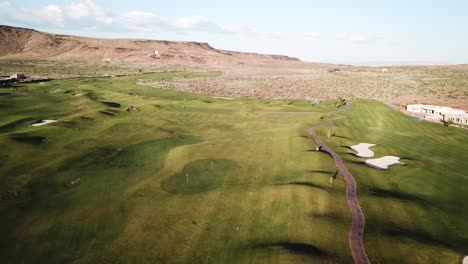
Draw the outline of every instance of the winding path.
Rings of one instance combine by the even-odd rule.
[[[318,145],[322,146],[322,149],[330,154],[333,158],[338,169],[343,175],[346,182],[346,199],[352,215],[352,222],[349,234],[349,243],[353,259],[356,264],[363,264],[370,263],[366,253],[362,238],[363,236],[365,224],[365,218],[357,198],[356,189],[356,183],[351,173],[345,167],[342,159],[326,145],[323,142],[316,134],[316,129],[324,126],[322,125],[311,127],[309,131],[310,136]],[[341,109],[330,112],[328,113],[331,114],[344,111],[349,109],[350,103],[347,102],[345,106]],[[338,117],[326,120],[327,124],[330,126],[334,125],[332,120],[347,118],[343,116],[338,116]]]

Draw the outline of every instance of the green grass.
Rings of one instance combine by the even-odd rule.
[[[0,257],[3,263],[319,263],[351,263],[348,235],[351,218],[345,198],[345,182],[339,173],[331,188],[329,182],[337,170],[330,156],[314,150],[316,146],[308,135],[308,127],[325,122],[321,118],[335,108],[332,100],[316,106],[300,100],[257,100],[241,98],[229,100],[197,94],[140,86],[139,82],[154,82],[174,78],[216,77],[219,73],[168,72],[124,77],[70,79],[20,85],[12,89],[0,89],[0,109]],[[348,119],[335,121],[336,127],[329,143],[344,159],[358,182],[358,196],[367,219],[365,242],[370,258],[376,263],[428,263],[427,259],[439,259],[447,263],[459,261],[466,250],[461,246],[467,244],[466,176],[466,133],[433,124],[419,123],[375,101],[355,101],[347,114]],[[363,166],[344,146],[360,142],[376,143],[376,155],[400,155],[409,166],[380,171]],[[55,119],[59,122],[39,127],[29,126],[40,119]],[[326,140],[327,128],[322,128],[321,137]],[[140,111],[124,111],[132,105]]]
[[[237,166],[236,162],[229,160],[204,159],[206,160],[198,160],[191,162],[184,166],[183,170],[169,177],[161,182],[161,187],[166,191],[172,193],[185,194],[206,192],[221,187],[224,183],[225,175],[231,173]]]
[[[198,94],[186,93],[141,86],[137,82],[153,82],[174,78],[216,77],[219,73],[199,73],[171,72],[123,77],[70,79],[23,85],[0,91],[9,94],[1,97],[0,136],[0,214],[0,255],[3,263],[85,263],[108,262],[113,263],[198,262],[226,263],[259,262],[350,262],[347,235],[350,217],[344,198],[344,181],[337,181],[333,188],[317,188],[313,186],[328,186],[329,175],[320,171],[334,172],[333,161],[326,155],[307,151],[315,147],[307,135],[307,127],[320,122],[320,117],[334,105],[332,101],[313,108],[307,101],[277,100],[224,99]],[[29,126],[40,119],[54,119],[59,121],[39,128]],[[132,105],[140,111],[124,111]]]
[[[338,137],[333,137],[329,144],[346,160],[346,165],[355,177],[358,184],[358,196],[366,218],[365,246],[372,262],[405,263],[448,263],[461,263],[462,257],[468,254],[468,229],[466,222],[468,218],[468,204],[464,202],[467,197],[468,189],[466,171],[468,163],[468,148],[466,131],[427,122],[416,122],[413,118],[391,109],[387,105],[373,101],[363,100],[353,102],[350,110],[341,114],[349,118],[335,121]],[[387,171],[375,170],[359,162],[364,160],[351,155],[352,151],[342,146],[349,146],[361,142],[374,143],[378,145],[372,148],[377,157],[388,155],[400,156],[407,166],[399,167],[392,167]],[[325,138],[326,132],[324,128],[322,132]]]

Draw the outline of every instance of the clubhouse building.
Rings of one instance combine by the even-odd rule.
[[[456,124],[459,124],[468,126],[468,114],[464,110],[456,109],[449,107],[445,107],[432,105],[416,104],[406,105],[406,111],[417,114],[422,115],[426,119],[434,121],[445,121],[443,122],[451,121]]]

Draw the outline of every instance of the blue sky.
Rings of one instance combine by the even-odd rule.
[[[98,37],[123,38],[141,38],[175,40],[190,40],[206,42],[217,48],[243,51],[289,55],[298,57],[305,61],[359,64],[433,64],[468,63],[468,1],[442,0],[373,1],[363,0],[346,1],[342,0],[324,1],[311,0],[307,1],[248,1],[242,0],[221,2],[204,0],[196,1],[159,1],[75,0],[71,1],[57,0],[31,1],[0,0],[0,24],[28,27],[50,32]]]

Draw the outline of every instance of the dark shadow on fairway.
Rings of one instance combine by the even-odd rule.
[[[257,244],[252,246],[253,249],[279,250],[286,250],[295,253],[305,255],[315,256],[322,257],[327,257],[332,256],[327,252],[317,247],[309,244],[304,243],[284,242],[279,241],[281,242],[267,243],[263,243]]]
[[[307,150],[304,151],[308,152],[315,152],[328,155],[328,156],[332,157],[332,155],[324,150],[320,150],[318,151],[314,149],[311,149]]]
[[[12,135],[10,138],[15,141],[22,143],[33,144],[33,145],[42,144],[46,142],[46,137],[42,136],[34,136],[24,135],[20,135],[16,134],[18,135]]]
[[[416,161],[417,161],[419,160],[411,158],[405,157],[401,157],[400,160]]]
[[[277,186],[288,185],[295,185],[308,187],[321,189],[323,190],[327,190],[329,189],[325,187],[320,185],[308,182],[288,182],[290,183],[285,183],[273,184]]]
[[[348,155],[354,157],[358,157],[355,153],[341,152],[337,152],[340,154]]]
[[[119,113],[119,111],[115,109],[107,109],[105,110],[98,111],[101,113],[104,114],[111,116],[114,116]]]
[[[103,111],[100,111],[98,112],[109,116],[115,116],[115,114],[113,113],[102,110]]]
[[[36,120],[36,118],[24,118],[19,120],[13,121],[4,125],[0,126],[0,133],[8,132],[14,130],[19,127],[23,125],[27,125],[30,121]]]
[[[466,251],[466,245],[468,242],[468,238],[463,241],[452,241],[450,242],[445,240],[441,240],[435,237],[430,234],[423,232],[419,230],[408,230],[408,229],[396,226],[386,228],[385,233],[390,236],[399,238],[404,237],[423,243],[439,247],[445,247],[451,250],[456,250],[460,252]],[[463,239],[458,239],[461,240]]]
[[[328,152],[322,149],[323,150],[318,151],[325,154],[326,154],[331,157],[333,158],[333,156]]]
[[[305,172],[310,173],[314,173],[329,174],[334,174],[335,172],[326,171],[322,170],[309,170]]]
[[[387,190],[379,188],[369,188],[368,191],[369,195],[376,197],[395,199],[409,201],[425,205],[434,206],[434,204],[428,200],[425,199],[421,197],[414,195],[395,191]]]
[[[110,107],[116,108],[120,108],[121,106],[121,104],[114,102],[108,102],[102,101],[104,102],[100,102]]]
[[[334,135],[334,137],[346,139],[352,139],[350,137],[339,135]]]
[[[354,161],[346,160],[346,162],[348,162],[361,165],[366,165],[367,166],[364,161]]]

